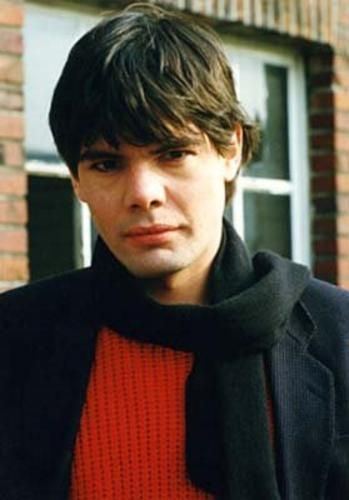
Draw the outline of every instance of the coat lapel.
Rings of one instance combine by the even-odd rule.
[[[311,337],[316,331],[311,319],[301,304],[296,309],[293,315],[288,332],[277,346],[273,349],[271,357],[271,379],[273,396],[276,433],[278,476],[283,479],[280,482],[281,497],[286,500],[318,500],[324,498],[324,489],[330,461],[330,455],[334,437],[334,420],[335,410],[333,377],[331,372],[306,350]]]

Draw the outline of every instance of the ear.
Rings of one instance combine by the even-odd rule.
[[[226,156],[226,164],[225,181],[230,182],[234,180],[237,176],[239,172],[241,164],[242,158],[243,134],[243,130],[241,124],[237,123],[231,137],[231,145],[229,150]]]
[[[78,173],[74,174],[70,174],[72,175],[70,176],[73,189],[74,192],[77,198],[82,202],[86,201],[85,200],[82,191],[80,181],[78,175]]]

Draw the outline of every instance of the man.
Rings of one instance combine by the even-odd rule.
[[[150,5],[137,4],[103,21],[79,40],[73,48],[54,92],[49,120],[59,153],[70,168],[73,187],[78,198],[88,205],[100,236],[91,268],[54,277],[4,294],[0,300],[1,361],[0,366],[0,498],[8,500],[192,499],[261,500],[337,500],[349,497],[348,293],[310,278],[307,269],[269,252],[260,252],[252,260],[243,244],[222,214],[232,194],[237,174],[256,148],[257,135],[237,101],[231,69],[214,32],[179,15]]]

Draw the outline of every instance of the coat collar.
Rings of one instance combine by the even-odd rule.
[[[271,381],[274,405],[274,413],[276,428],[276,435],[281,497],[290,500],[317,500],[324,497],[324,490],[330,462],[330,458],[334,437],[335,400],[333,374],[308,352],[308,346],[317,329],[306,306],[300,302],[295,309],[289,325],[288,333],[271,352]]]

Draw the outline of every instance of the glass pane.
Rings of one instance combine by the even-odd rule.
[[[245,240],[251,252],[254,253],[259,250],[266,249],[274,251],[286,257],[291,257],[291,239],[290,216],[290,201],[289,196],[284,195],[280,196],[246,191],[244,194],[244,210]]]
[[[54,274],[73,269],[75,264],[74,200],[70,180],[51,177],[29,176],[29,194],[28,198],[29,214],[29,249],[30,277],[32,281]]]
[[[24,87],[26,110],[25,114],[26,126],[25,146],[27,152],[32,156],[41,155],[56,156],[56,149],[48,125],[47,115],[53,90],[68,53],[75,40],[99,20],[99,17],[68,9],[57,7],[41,5],[25,2],[25,22],[23,28],[23,32],[25,48],[24,55],[25,76]],[[54,2],[45,2],[49,5]]]
[[[264,98],[261,102],[262,109],[255,109],[253,118],[260,124],[262,135],[260,150],[256,157],[246,170],[245,175],[249,176],[270,178],[289,179],[289,162],[288,121],[288,109],[287,104],[288,98],[287,79],[288,71],[285,67],[270,65],[268,64],[263,66],[264,74],[263,78],[265,89]]]

